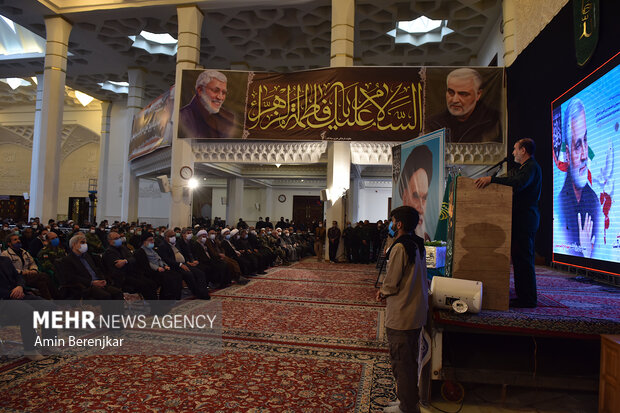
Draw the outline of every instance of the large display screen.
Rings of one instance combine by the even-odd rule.
[[[618,157],[620,150],[620,52],[552,103],[553,142],[553,261],[615,274],[620,274],[620,165]]]

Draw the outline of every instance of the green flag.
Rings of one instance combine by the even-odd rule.
[[[453,178],[449,174],[448,179],[444,193],[443,200],[441,206],[437,227],[435,233],[435,240],[440,241],[447,241],[449,210],[449,196],[451,189]]]

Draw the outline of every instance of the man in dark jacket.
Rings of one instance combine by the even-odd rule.
[[[12,264],[10,258],[0,257],[0,324],[19,324],[24,350],[26,357],[32,360],[39,360],[43,358],[40,354],[35,351],[35,345],[37,334],[32,325],[33,315],[33,310],[46,311],[52,311],[56,309],[55,305],[48,301],[34,295],[24,290],[25,286],[23,278],[18,274],[15,268]],[[42,339],[53,339],[57,334],[56,330],[42,327]]]
[[[68,255],[62,259],[62,271],[64,274],[65,284],[78,293],[81,298],[100,300],[124,300],[122,291],[118,288],[113,286],[102,271],[100,267],[96,265],[92,257],[88,252],[88,246],[85,235],[79,232],[69,240],[70,251]]]
[[[120,234],[112,230],[107,236],[107,241],[109,245],[102,257],[104,267],[109,275],[112,285],[130,293],[139,292],[146,300],[153,300],[157,299],[157,283],[154,281],[137,272],[135,268],[136,260],[127,247],[123,245]]]
[[[194,295],[199,298],[207,300],[210,299],[208,291],[208,283],[205,273],[198,268],[198,261],[194,260],[188,261],[176,246],[177,238],[173,229],[169,229],[164,232],[164,241],[158,246],[158,253],[164,262],[172,269],[180,273]]]
[[[196,235],[196,239],[190,241],[190,248],[193,255],[199,262],[199,267],[211,275],[216,288],[222,288],[230,285],[233,278],[233,274],[229,269],[226,263],[222,260],[220,256],[209,249],[208,244],[209,243],[207,230],[199,230]]]
[[[141,234],[142,246],[138,248],[134,254],[136,261],[136,269],[138,274],[156,282],[161,289],[158,297],[162,300],[177,300],[181,298],[182,282],[182,276],[178,272],[174,271],[165,263],[154,249],[154,234],[146,231]]]

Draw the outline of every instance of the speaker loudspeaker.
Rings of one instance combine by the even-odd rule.
[[[162,175],[156,177],[160,190],[162,193],[166,193],[171,191],[170,183],[169,179],[166,175]]]
[[[320,200],[324,202],[326,202],[328,200],[327,195],[327,189],[322,189],[320,195]]]
[[[23,194],[23,198],[26,200],[29,200],[29,194],[28,192],[24,192]]]

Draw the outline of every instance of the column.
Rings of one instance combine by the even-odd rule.
[[[272,187],[266,187],[264,190],[264,194],[265,198],[264,207],[262,207],[261,216],[262,214],[263,218],[270,217],[270,221],[272,221],[274,217],[272,216],[273,212],[273,191]]]
[[[349,221],[353,223],[359,221],[359,191],[360,178],[355,178],[351,180],[351,186],[349,191],[348,202],[348,207],[349,207],[347,216]]]
[[[517,38],[516,15],[516,0],[505,0],[502,2],[503,14],[503,31],[504,53],[504,63],[506,67],[510,66],[516,59],[518,55],[517,50]]]
[[[37,84],[34,125],[32,155],[29,202],[29,218],[33,218],[39,216],[43,223],[43,217],[41,217],[43,205],[43,193],[38,191],[37,184],[42,181],[45,175],[45,169],[40,167],[39,162],[41,158],[41,145],[45,145],[45,141],[36,138],[41,135],[42,107],[43,97],[44,73],[36,73]]]
[[[129,68],[128,73],[129,86],[127,106],[127,125],[126,140],[123,155],[123,177],[121,207],[121,221],[132,222],[137,221],[138,217],[139,183],[139,179],[132,170],[130,161],[128,160],[130,151],[130,141],[132,134],[133,119],[136,114],[141,111],[143,107],[144,85],[144,79],[145,71],[141,68]]]
[[[46,51],[43,76],[37,76],[38,80],[37,98],[33,139],[32,167],[31,172],[29,217],[39,216],[42,223],[50,219],[57,219],[60,160],[61,152],[61,134],[62,130],[68,46],[68,41],[72,26],[68,21],[61,17],[45,17],[46,35]]]
[[[169,217],[169,227],[185,227],[191,225],[191,196],[183,196],[184,189],[187,185],[187,181],[180,176],[180,170],[184,165],[194,169],[194,156],[192,152],[191,139],[178,139],[178,128],[174,127],[173,131],[171,165],[171,203]],[[174,100],[179,103],[181,94],[182,69],[195,69],[199,62],[200,54],[200,43],[203,14],[197,6],[191,6],[181,6],[177,7],[178,21],[178,42],[175,85],[176,83]],[[179,105],[175,104],[173,116],[173,124],[178,125]]]
[[[342,198],[343,193],[350,188],[350,171],[351,163],[350,144],[346,142],[329,142],[328,148],[327,188],[329,201],[326,208],[326,214],[327,228],[331,227],[332,221],[337,221],[341,231],[345,228],[344,218],[346,205]],[[332,34],[330,67],[353,66],[354,40],[355,0],[332,0]],[[337,256],[341,255],[344,248],[343,242],[340,242]],[[328,261],[328,250],[329,246],[326,237],[325,252],[325,257]]]
[[[108,173],[110,149],[110,121],[112,106],[113,106],[112,102],[106,101],[101,101],[102,117],[101,126],[100,149],[99,171],[97,183],[97,197],[98,197],[96,218],[98,222],[107,218],[106,204],[107,202]]]
[[[230,225],[236,226],[239,218],[243,218],[243,202],[244,178],[234,177],[232,178],[228,178],[227,183],[227,194],[226,217],[226,223]]]

